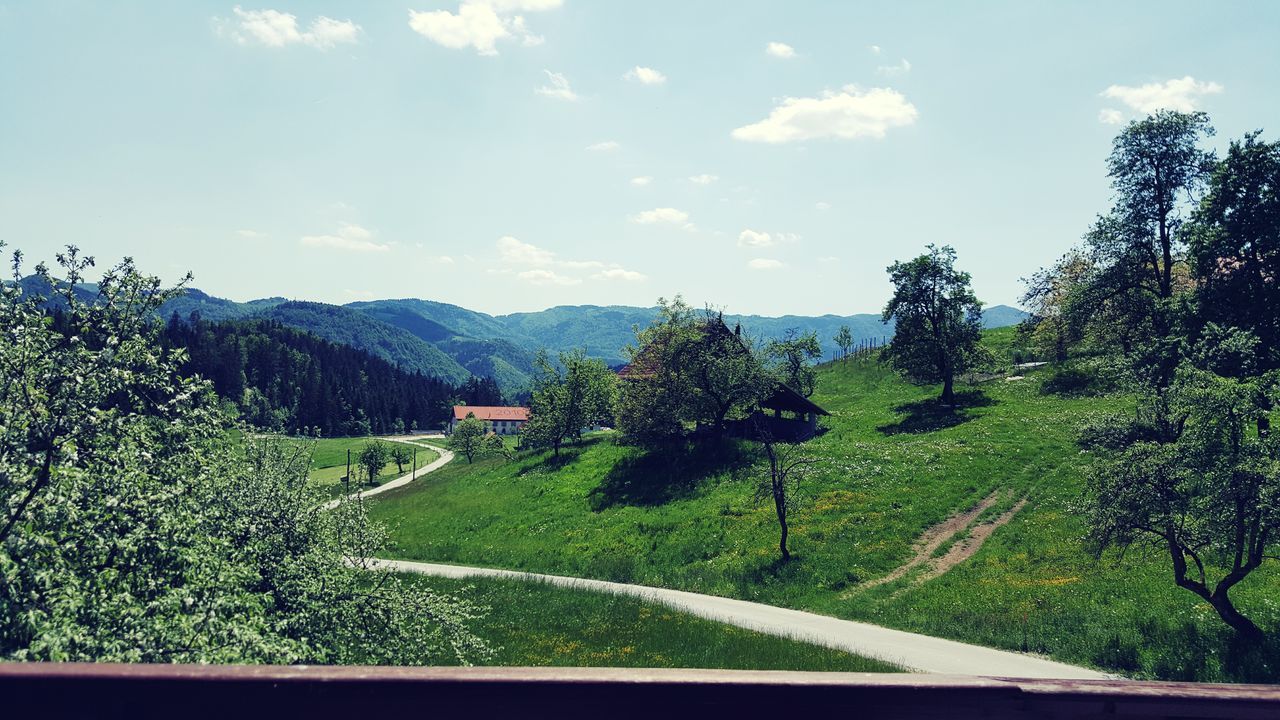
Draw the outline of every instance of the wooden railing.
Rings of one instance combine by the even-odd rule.
[[[19,719],[86,718],[139,718],[243,720],[247,718],[386,720],[429,718],[539,717],[659,720],[768,717],[780,720],[830,718],[1280,718],[1280,687],[1105,681],[1020,680],[929,675],[561,668],[449,668],[222,666],[0,663],[0,717]]]

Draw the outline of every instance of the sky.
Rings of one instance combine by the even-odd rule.
[[[762,315],[879,312],[891,292],[885,267],[937,243],[954,246],[980,300],[1016,305],[1026,277],[1073,246],[1110,198],[1103,161],[1123,124],[1159,108],[1208,111],[1217,130],[1215,148],[1260,127],[1268,139],[1280,133],[1280,2],[841,2],[530,0],[401,0],[394,2],[0,2],[0,239],[38,261],[74,242],[104,265],[125,256],[170,282],[194,271],[194,287],[237,300],[274,296],[339,303],[378,298],[420,297],[497,314],[568,304],[648,305],[681,292],[691,303]]]

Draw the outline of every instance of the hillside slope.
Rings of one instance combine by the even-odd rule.
[[[606,439],[570,451],[568,460],[556,464],[544,453],[524,453],[513,462],[493,460],[447,467],[430,481],[392,495],[375,506],[374,515],[392,523],[401,557],[502,567],[659,585],[783,605],[1007,649],[1025,649],[1134,676],[1209,680],[1276,680],[1274,659],[1239,651],[1212,610],[1172,583],[1162,556],[1092,557],[1083,542],[1087,530],[1069,508],[1082,491],[1084,459],[1075,445],[1076,430],[1087,417],[1127,402],[1124,398],[1065,398],[1041,392],[1044,370],[1017,381],[998,380],[961,391],[968,404],[958,415],[941,411],[933,401],[938,389],[912,386],[873,361],[839,363],[820,368],[817,402],[831,411],[827,433],[804,446],[819,462],[803,485],[804,499],[792,516],[792,563],[779,563],[773,508],[755,501],[754,490],[764,471],[757,450],[743,445],[677,458],[647,459]],[[1233,598],[1265,628],[1280,627],[1280,573],[1267,568],[1233,592]],[[1006,346],[1012,330],[1000,330],[992,339],[995,347]],[[956,525],[954,536],[937,530]]]
[[[417,371],[456,384],[468,378],[471,373],[436,347],[399,328],[377,320],[351,309],[319,303],[290,301],[276,305],[252,315],[308,331],[328,341],[356,347],[395,364],[409,372]]]

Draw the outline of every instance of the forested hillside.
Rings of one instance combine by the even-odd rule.
[[[212,323],[203,320],[181,321],[175,314],[161,336],[164,346],[183,348],[190,354],[183,371],[209,379],[220,397],[236,406],[248,422],[260,428],[281,430],[293,434],[358,435],[438,428],[445,420],[455,399],[469,400],[481,386],[457,387],[420,372],[409,372],[359,349],[331,342],[271,320],[258,320]],[[492,394],[477,399],[491,402]]]

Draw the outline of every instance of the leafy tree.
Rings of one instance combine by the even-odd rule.
[[[413,451],[407,446],[400,443],[395,443],[390,446],[390,459],[397,464],[397,473],[403,474],[404,466],[412,462],[413,458]]]
[[[1258,338],[1260,369],[1267,370],[1280,368],[1280,142],[1262,142],[1257,132],[1248,134],[1242,141],[1232,141],[1227,155],[1213,173],[1208,183],[1208,191],[1195,217],[1195,230],[1191,234],[1190,251],[1193,273],[1198,282],[1199,307],[1205,320],[1248,330]]]
[[[447,448],[452,451],[460,453],[466,457],[469,464],[473,462],[474,458],[485,454],[493,449],[492,442],[486,439],[486,426],[483,421],[475,417],[473,413],[468,413],[465,419],[457,423],[446,443]]]
[[[551,446],[557,457],[564,441],[580,437],[582,428],[600,423],[609,416],[616,394],[616,376],[601,360],[587,358],[583,349],[560,354],[558,365],[552,363],[545,352],[539,352],[535,360],[535,373],[530,407],[532,416],[522,429],[524,439],[536,446]]]
[[[363,469],[369,484],[375,484],[382,469],[392,458],[392,452],[385,442],[375,440],[366,444],[357,456],[358,465]]]
[[[1214,133],[1206,114],[1163,111],[1131,124],[1116,137],[1107,164],[1115,200],[1109,213],[1099,219],[1084,238],[1094,266],[1074,306],[1097,328],[1116,334],[1128,359],[1135,380],[1159,393],[1169,386],[1179,362],[1181,306],[1174,299],[1191,288],[1185,261],[1184,223],[1215,162],[1212,153],[1199,149],[1200,140]]]
[[[883,321],[895,320],[895,335],[880,357],[917,383],[943,383],[941,399],[944,404],[954,404],[954,378],[984,358],[978,345],[981,333],[981,304],[970,289],[970,274],[954,269],[956,254],[953,248],[928,245],[929,252],[907,262],[897,262],[887,268],[896,291],[883,312]]]
[[[783,382],[806,397],[811,396],[816,388],[816,374],[811,362],[822,358],[822,351],[815,331],[801,333],[796,327],[787,330],[783,338],[770,341],[766,347],[765,354],[776,364],[776,368]]]
[[[1256,639],[1262,631],[1235,606],[1228,593],[1274,554],[1280,535],[1280,444],[1251,428],[1266,411],[1263,399],[1275,394],[1276,375],[1254,376],[1257,339],[1247,332],[1212,326],[1178,372],[1166,398],[1148,397],[1136,419],[1109,418],[1087,428],[1081,443],[1100,456],[1089,477],[1084,510],[1092,528],[1091,536],[1098,549],[1146,544],[1169,556],[1175,583],[1208,602],[1227,624],[1244,636]]]
[[[762,362],[755,344],[738,329],[729,330],[718,314],[708,311],[699,316],[679,296],[672,301],[659,298],[659,314],[650,326],[637,330],[636,344],[626,349],[630,362],[620,388],[617,416],[619,428],[636,443],[653,447],[664,446],[683,439],[688,425],[704,425],[719,435],[723,434],[730,419],[745,418],[772,389],[775,381]]]
[[[841,350],[841,357],[847,357],[851,350],[854,344],[854,339],[851,330],[848,325],[842,325],[832,339]]]
[[[106,271],[93,291],[75,287],[93,261],[71,248],[59,257],[66,282],[56,281],[42,265],[36,271],[58,293],[63,315],[60,327],[46,314],[47,299],[25,294],[17,283],[0,285],[0,432],[0,659],[9,660],[228,663],[309,663],[418,664],[483,656],[484,645],[465,628],[476,608],[385,573],[372,573],[362,559],[377,555],[386,533],[370,522],[360,502],[344,501],[331,511],[316,510],[323,499],[308,481],[309,447],[247,437],[236,444],[207,381],[182,377],[182,353],[160,349],[154,311],[172,293],[126,261]],[[22,264],[15,255],[14,279]]]
[[[798,507],[801,499],[800,486],[804,478],[806,469],[816,463],[816,459],[804,454],[800,446],[776,442],[765,428],[758,428],[756,433],[769,461],[769,476],[761,479],[756,492],[757,501],[767,499],[772,501],[779,526],[779,548],[782,561],[790,561],[791,555],[788,547],[789,527],[789,514]]]
[[[1044,357],[1051,357],[1060,363],[1068,358],[1070,347],[1082,339],[1081,305],[1080,298],[1085,282],[1093,266],[1086,256],[1078,250],[1073,250],[1062,257],[1052,267],[1039,270],[1030,278],[1024,278],[1027,289],[1022,299],[1023,305],[1029,309],[1030,315],[1024,324],[1030,331],[1033,346]],[[1097,308],[1089,308],[1092,313]]]

